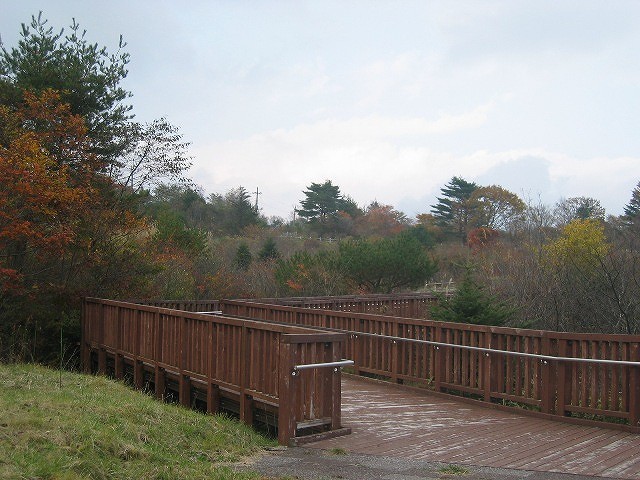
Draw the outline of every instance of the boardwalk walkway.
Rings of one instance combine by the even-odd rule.
[[[611,478],[640,479],[640,435],[602,428],[579,426],[485,408],[385,384],[343,376],[343,426],[352,427],[352,435],[312,443],[308,447],[326,449],[341,448],[350,452],[470,465],[597,476]]]

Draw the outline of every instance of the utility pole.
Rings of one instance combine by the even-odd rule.
[[[258,203],[258,199],[259,195],[263,192],[260,192],[258,187],[256,187],[255,196],[255,208],[256,214],[259,210]]]

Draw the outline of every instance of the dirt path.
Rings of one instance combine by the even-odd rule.
[[[310,448],[298,447],[296,448],[284,448],[266,452],[236,467],[241,470],[254,470],[269,479],[285,478],[299,480],[437,480],[450,479],[479,480],[517,480],[521,479],[542,480],[602,480],[598,477],[521,470],[468,466],[453,466],[446,464],[401,458],[356,454],[342,454],[342,451],[329,451]]]

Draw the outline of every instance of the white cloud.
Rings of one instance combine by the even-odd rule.
[[[581,159],[539,149],[525,149],[497,152],[479,150],[460,155],[431,149],[420,135],[441,134],[457,129],[471,128],[481,122],[482,113],[470,113],[450,118],[445,117],[431,122],[420,119],[397,119],[377,117],[359,118],[343,121],[326,121],[297,127],[290,130],[276,130],[242,140],[214,143],[198,150],[195,170],[195,180],[209,189],[220,191],[239,185],[252,189],[258,186],[263,192],[261,199],[266,215],[287,216],[302,197],[302,190],[311,183],[330,179],[359,203],[364,205],[374,199],[394,205],[402,204],[410,215],[430,210],[425,198],[435,198],[442,186],[455,174],[472,181],[484,175],[488,183],[497,183],[490,179],[505,166],[531,158],[540,160],[547,170],[545,185],[531,185],[526,177],[502,186],[522,195],[526,185],[530,193],[543,192],[560,192],[566,197],[582,195],[608,199],[602,203],[610,213],[619,214],[637,180],[623,174],[639,170],[640,158],[629,157]],[[543,199],[553,204],[559,197]],[[417,136],[419,140],[406,141],[408,136]]]

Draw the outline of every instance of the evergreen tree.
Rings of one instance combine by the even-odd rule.
[[[264,243],[258,255],[260,260],[267,260],[276,259],[280,258],[280,254],[277,248],[277,246],[273,238],[268,238]]]
[[[348,281],[359,290],[374,293],[391,293],[400,289],[421,287],[436,271],[437,267],[419,240],[411,235],[400,234],[394,237],[375,240],[362,239],[340,242],[338,253],[340,269]]]
[[[338,217],[338,212],[343,211],[347,208],[352,208],[351,202],[346,202],[343,197],[338,186],[332,184],[331,180],[326,180],[323,184],[313,183],[304,192],[306,198],[300,202],[302,208],[298,210],[299,217],[306,219],[309,223],[320,235],[329,233],[335,230]]]
[[[503,325],[514,313],[513,309],[500,302],[485,292],[472,276],[471,269],[467,267],[464,278],[453,296],[448,299],[442,298],[439,304],[431,308],[431,315],[435,320],[451,322],[499,326]]]
[[[640,217],[640,183],[633,190],[631,199],[628,204],[624,208],[624,215],[626,220],[631,224],[635,224],[639,223]]]
[[[472,193],[480,187],[475,183],[466,181],[460,177],[454,176],[448,184],[441,189],[442,197],[438,197],[438,203],[432,207],[431,211],[438,224],[447,228],[458,236],[464,245],[466,242],[470,219],[473,217],[474,204],[471,200]]]
[[[236,267],[240,270],[247,271],[252,261],[252,255],[247,244],[243,242],[239,245],[234,258],[234,263]]]
[[[107,163],[115,162],[116,158],[129,146],[129,123],[131,106],[125,102],[132,95],[120,85],[128,73],[129,54],[123,51],[125,44],[120,37],[119,49],[114,53],[109,53],[106,48],[91,43],[85,38],[85,34],[74,20],[67,34],[63,28],[57,34],[40,13],[29,25],[23,24],[18,46],[10,49],[0,46],[0,103],[15,107],[23,102],[23,90],[39,92],[51,88],[61,93],[62,101],[70,105],[72,113],[81,115],[85,120],[96,151]]]

